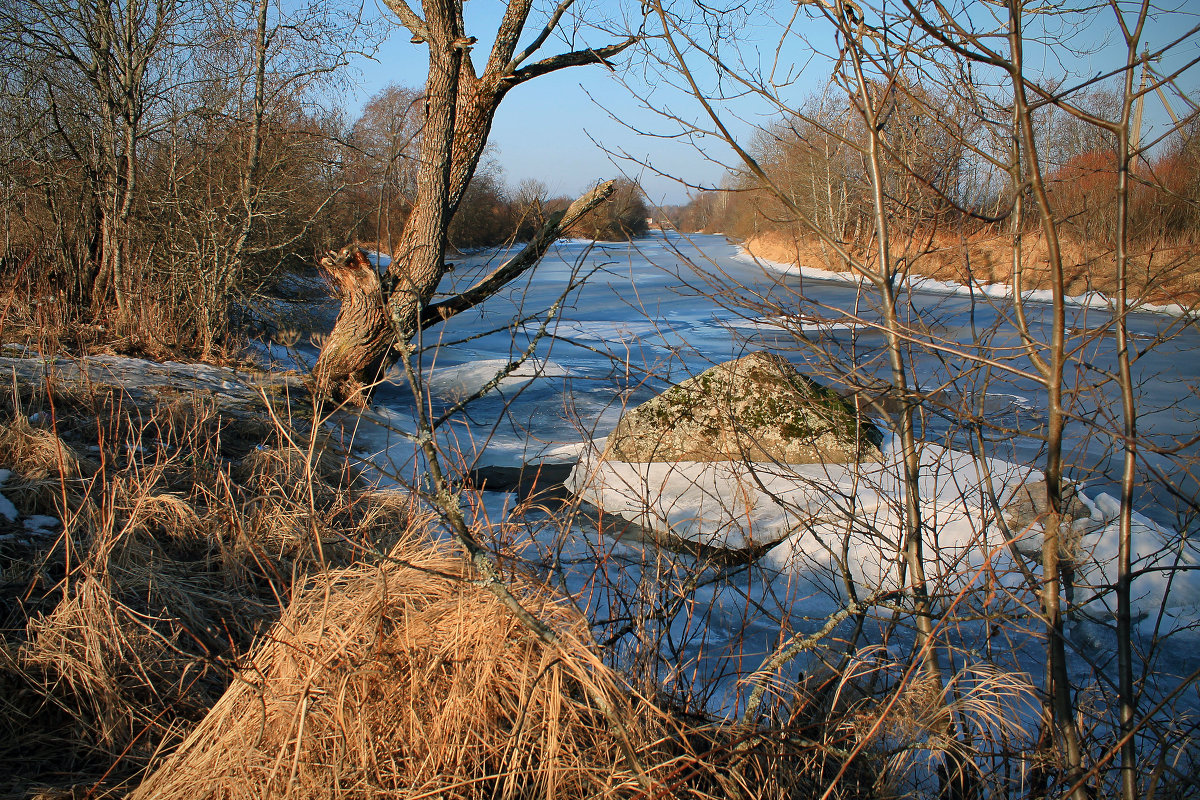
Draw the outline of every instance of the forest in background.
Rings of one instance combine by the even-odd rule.
[[[885,148],[883,190],[896,234],[892,244],[905,272],[963,283],[1012,283],[1012,182],[984,153],[1002,148],[1004,131],[978,96],[902,74],[873,88],[888,99],[880,131]],[[868,172],[868,133],[851,97],[832,88],[810,98],[792,115],[757,132],[746,148],[756,170],[744,166],[730,171],[717,191],[701,193],[669,212],[679,230],[728,234],[744,241],[751,252],[765,259],[853,273],[851,262],[812,232],[819,229],[861,257],[873,238],[872,180]],[[1069,294],[1114,293],[1120,162],[1116,136],[1093,122],[1118,115],[1120,93],[1102,82],[1071,97],[1072,112],[1051,103],[1037,109],[1036,147],[1067,260],[1066,288]],[[1186,98],[1176,100],[1177,110],[1145,88],[1147,65],[1142,66],[1143,103],[1164,102],[1176,122],[1165,135],[1133,144],[1145,149],[1131,164],[1127,234],[1137,268],[1131,276],[1137,296],[1146,302],[1191,304],[1200,300],[1200,262],[1193,253],[1200,228],[1200,121]],[[1026,267],[1026,287],[1047,288],[1049,284],[1037,215],[1029,214],[1018,222],[1035,257]],[[1134,122],[1142,125],[1140,104]]]

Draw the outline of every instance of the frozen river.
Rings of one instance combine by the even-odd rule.
[[[623,244],[562,242],[536,270],[501,296],[426,333],[421,365],[437,412],[491,380],[508,361],[532,349],[533,356],[503,381],[498,391],[471,404],[466,416],[471,442],[463,448],[478,455],[480,463],[508,463],[536,458],[545,448],[605,435],[616,423],[622,409],[712,365],[760,348],[780,351],[818,379],[853,373],[856,382],[887,373],[871,292],[846,283],[787,275],[739,256],[738,248],[719,235],[682,236],[670,233]],[[1046,390],[1027,375],[1032,371],[1011,321],[1011,301],[936,288],[907,294],[905,315],[915,335],[909,355],[914,383],[935,398],[925,406],[924,424],[929,436],[966,447],[974,419],[994,442],[995,455],[1036,466],[1043,449],[1038,439]],[[1139,432],[1163,452],[1143,457],[1155,475],[1147,475],[1139,501],[1142,510],[1168,524],[1197,497],[1196,471],[1189,463],[1200,451],[1194,443],[1175,456],[1168,452],[1200,432],[1200,330],[1174,316],[1143,312],[1130,316],[1139,396]],[[1076,421],[1067,429],[1072,476],[1108,491],[1121,455],[1110,432],[1120,429],[1111,317],[1102,309],[1068,306],[1070,359],[1067,377]],[[468,284],[495,261],[470,257],[448,276],[446,290]],[[412,407],[412,393],[403,384],[383,387],[377,401],[402,413]],[[1027,312],[1033,335],[1044,340],[1050,307],[1029,302]],[[979,352],[993,357],[1001,366],[983,370],[970,357]]]
[[[845,280],[817,279],[746,258],[723,237],[671,234],[620,244],[561,242],[537,269],[486,304],[427,331],[419,349],[420,402],[430,420],[447,415],[437,437],[456,475],[481,467],[543,462],[571,465],[591,441],[606,436],[626,408],[720,362],[763,348],[783,354],[808,374],[829,383],[864,383],[888,373],[872,293]],[[911,617],[881,607],[831,628],[825,624],[847,608],[847,581],[859,581],[860,598],[896,563],[870,542],[888,523],[847,545],[841,568],[832,550],[814,553],[799,540],[754,564],[731,567],[649,547],[643,535],[585,506],[522,507],[516,493],[464,492],[465,503],[496,546],[524,557],[577,604],[624,672],[647,677],[678,701],[729,716],[743,713],[755,682],[785,701],[792,682],[837,671],[863,671],[889,682],[913,655]],[[1200,404],[1200,330],[1178,315],[1145,312],[1130,316],[1143,444],[1134,536],[1140,567],[1152,566],[1135,584],[1135,627],[1143,709],[1166,696],[1194,666],[1200,586],[1195,550],[1178,533],[1194,529]],[[936,463],[923,475],[939,508],[975,463],[966,452],[982,437],[986,456],[1023,474],[1045,461],[1041,434],[1046,393],[1035,377],[1011,318],[1012,300],[930,283],[903,295],[911,381],[927,396],[920,425]],[[969,683],[989,674],[1009,681],[1014,749],[1033,747],[1045,650],[1044,629],[1028,610],[1039,605],[1030,580],[1040,568],[998,544],[989,513],[977,506],[942,529],[929,517],[937,592],[956,599],[939,623],[946,674]],[[1093,516],[1079,522],[1091,567],[1082,559],[1069,609],[1070,669],[1075,686],[1107,694],[1115,656],[1111,593],[1120,421],[1111,315],[1101,307],[1068,307],[1070,422],[1067,435],[1069,475],[1082,483]],[[355,420],[357,451],[399,483],[423,482],[412,442],[396,433],[416,430],[418,403],[408,382],[397,375],[379,390],[367,421]],[[463,257],[447,278],[443,293],[471,285],[499,261],[491,254]],[[821,644],[756,677],[765,660],[796,636],[822,632]],[[1028,302],[1026,312],[1033,339],[1048,339],[1049,306]],[[761,474],[751,482],[785,496],[794,477]],[[1099,705],[1094,731],[1110,730],[1115,723]],[[498,386],[459,409],[454,407],[494,380]],[[1171,701],[1192,709],[1200,704],[1192,691]],[[1184,712],[1169,705],[1158,713],[1163,720]],[[830,529],[800,526],[820,539]],[[793,524],[775,513],[775,527]]]

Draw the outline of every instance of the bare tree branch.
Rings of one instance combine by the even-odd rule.
[[[560,21],[563,15],[573,4],[574,0],[561,0],[548,21],[536,38],[519,54],[509,60],[502,70],[506,73],[512,73],[527,59],[540,48]]]
[[[516,256],[469,289],[447,300],[426,307],[421,313],[420,326],[422,330],[475,306],[492,296],[502,288],[538,263],[552,244],[568,229],[584,215],[612,195],[616,181],[610,180],[599,185],[579,198],[566,210],[552,215],[525,248]]]
[[[415,13],[405,0],[384,0],[387,6],[414,35],[414,44],[416,39],[428,42],[429,36],[429,30],[423,19]]]
[[[569,67],[591,64],[601,64],[612,69],[609,60],[639,41],[639,37],[631,36],[624,41],[601,48],[575,51],[555,56],[537,62],[504,77],[510,85],[515,85],[536,77]]]

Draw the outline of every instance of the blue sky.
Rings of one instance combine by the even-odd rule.
[[[631,128],[666,130],[659,116],[646,110],[635,94],[647,91],[636,68],[628,65],[637,58],[621,57],[616,73],[598,65],[572,68],[537,78],[513,89],[500,106],[490,140],[510,186],[530,177],[547,184],[552,194],[577,195],[598,180],[624,175],[639,178],[654,202],[678,203],[686,201],[687,189],[675,181],[656,176],[635,161],[651,161],[657,170],[708,186],[718,183],[725,170],[707,161],[691,144],[636,134]],[[391,83],[420,88],[426,69],[425,45],[412,45],[408,34],[397,26],[372,60],[361,59],[353,65],[362,72],[355,93],[343,99],[349,111],[354,114],[369,97]],[[466,4],[468,31],[481,39],[473,54],[478,67],[486,59],[488,36],[495,27],[502,4],[494,0],[473,0]],[[567,50],[566,45],[549,40],[543,49],[544,56]],[[619,40],[592,32],[587,43],[597,46]],[[633,156],[632,160],[609,155],[604,147]],[[728,159],[730,152],[724,147],[720,157]]]
[[[499,108],[491,140],[507,181],[513,187],[526,178],[541,180],[553,194],[577,195],[597,180],[624,174],[639,178],[653,202],[678,203],[686,200],[688,188],[646,169],[639,161],[695,184],[711,186],[720,182],[725,169],[714,161],[733,163],[732,150],[711,138],[698,143],[707,153],[698,152],[695,142],[651,136],[644,133],[673,134],[679,129],[644,106],[669,110],[690,120],[699,119],[700,107],[671,87],[669,81],[645,69],[637,55],[622,57],[616,74],[600,66],[577,67],[541,77],[513,89]],[[361,59],[353,65],[361,71],[355,90],[341,99],[352,116],[370,96],[391,83],[420,88],[425,75],[425,45],[411,45],[408,34],[396,23],[373,60]],[[1054,31],[1060,37],[1069,35],[1075,48],[1094,51],[1081,57],[1063,47],[1030,51],[1036,66],[1049,74],[1091,75],[1117,65],[1120,54],[1109,11],[1081,29],[1066,28]],[[735,45],[740,56],[751,62],[769,64],[775,52],[775,20],[788,18],[796,7],[790,0],[780,0],[775,14],[762,13],[739,26],[726,45]],[[784,91],[793,103],[822,88],[828,75],[827,61],[793,37],[781,60],[784,68],[803,67]],[[1175,12],[1155,14],[1145,37],[1152,47],[1161,46],[1196,24],[1200,0],[1187,0]],[[471,0],[466,4],[468,32],[480,38],[474,57],[482,63],[503,4],[500,0]],[[753,125],[771,122],[771,111],[760,105],[741,102],[732,123],[739,136],[747,137]],[[822,50],[832,49],[823,21],[809,22],[800,17],[800,29],[815,38],[809,43]],[[614,0],[593,0],[587,12],[616,18],[627,5]],[[1155,97],[1149,98],[1145,113],[1147,126],[1163,125],[1168,117]],[[1200,41],[1191,41],[1179,49],[1175,63],[1200,56]],[[579,39],[597,47],[616,39],[593,31]],[[551,39],[542,50],[546,55],[569,47]],[[633,156],[628,160],[605,153],[604,147]],[[390,20],[391,12],[380,9],[380,15]]]

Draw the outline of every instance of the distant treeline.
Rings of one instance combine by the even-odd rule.
[[[873,233],[874,217],[867,131],[851,103],[832,92],[810,98],[797,114],[759,131],[749,152],[761,171],[746,169],[728,174],[719,190],[700,194],[673,212],[673,222],[683,230],[721,232],[747,239],[770,232],[802,235],[820,229],[838,241],[861,242]],[[893,103],[884,121],[880,182],[890,223],[911,231],[958,230],[1011,225],[1016,204],[1010,178],[989,155],[1001,151],[1008,130],[1003,117],[991,121],[980,110],[913,84],[887,87]],[[1112,246],[1117,229],[1118,168],[1115,136],[1049,103],[1041,109],[1037,150],[1053,212],[1062,232],[1080,242]],[[1193,115],[1161,141],[1143,143],[1149,151],[1131,164],[1129,175],[1129,239],[1142,242],[1194,236],[1200,227],[1200,122]],[[1072,101],[1097,117],[1111,120],[1117,113],[1119,95],[1102,87]],[[1028,213],[1021,227],[1035,226],[1036,215]]]
[[[345,220],[358,238],[376,240],[385,245],[399,238],[415,195],[421,95],[414,90],[391,85],[368,101],[360,117],[351,125],[348,136],[347,177],[347,204],[359,212],[359,218]],[[539,180],[525,180],[513,189],[505,184],[502,167],[497,158],[485,159],[476,172],[452,224],[449,244],[461,249],[491,246],[514,240],[527,241],[552,213],[563,210],[576,198],[550,195],[547,185]],[[646,233],[648,212],[641,190],[633,181],[621,178],[611,199],[582,220],[572,231],[574,235],[604,240],[624,240]]]

